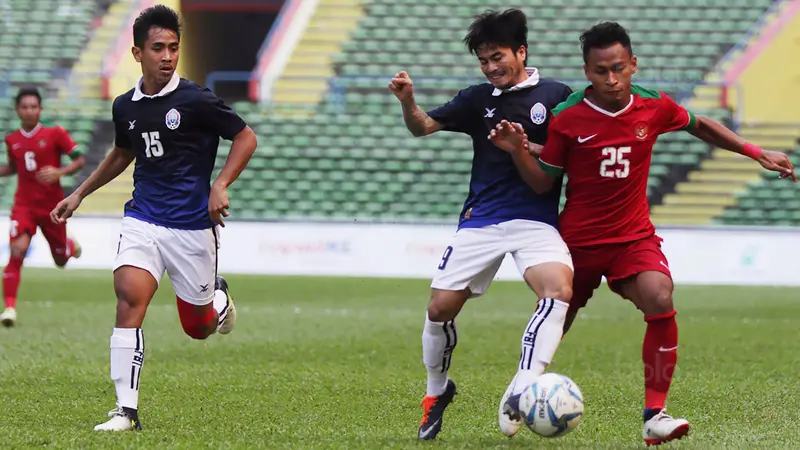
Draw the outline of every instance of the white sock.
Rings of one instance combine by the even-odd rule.
[[[562,301],[550,298],[544,298],[539,301],[537,309],[528,324],[522,337],[520,361],[513,394],[517,394],[530,385],[542,374],[550,363],[562,338],[565,319],[569,304]]]
[[[140,328],[114,328],[110,341],[110,376],[115,385],[118,406],[138,409],[139,382],[144,358],[144,342],[143,333]]]
[[[422,335],[423,361],[427,370],[427,396],[437,396],[443,394],[446,388],[452,351],[456,346],[458,341],[455,320],[444,322],[431,322],[426,315],[426,319]]]
[[[213,305],[212,306],[214,310],[218,313],[218,324],[222,322],[227,315],[228,309],[228,302],[227,296],[224,292],[220,290],[216,290],[212,301]]]

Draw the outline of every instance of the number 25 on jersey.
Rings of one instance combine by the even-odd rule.
[[[142,138],[144,139],[146,156],[147,158],[156,157],[161,157],[164,153],[164,149],[160,140],[160,133],[157,131],[150,132],[145,132],[141,134]]]
[[[625,156],[631,152],[631,147],[607,147],[602,149],[602,154],[605,158],[601,161],[600,168],[600,176],[608,178],[628,178],[630,171],[630,161]]]

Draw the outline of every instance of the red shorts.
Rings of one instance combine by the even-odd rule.
[[[67,240],[66,223],[56,224],[50,219],[49,210],[36,209],[14,206],[11,212],[11,221],[9,230],[10,240],[14,240],[17,237],[23,234],[27,234],[32,237],[36,234],[37,227],[41,229],[43,235],[48,242],[52,253],[54,257],[59,256],[63,257],[67,252]]]
[[[592,296],[594,290],[600,286],[603,276],[606,277],[609,287],[617,294],[624,297],[620,289],[619,281],[646,271],[656,271],[664,273],[671,278],[667,259],[661,250],[662,239],[655,235],[635,241],[616,244],[604,244],[588,247],[570,247],[574,268],[573,295],[570,304],[572,308],[582,308]]]

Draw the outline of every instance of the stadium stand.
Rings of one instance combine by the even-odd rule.
[[[452,221],[459,212],[466,193],[472,155],[468,137],[442,133],[421,139],[412,138],[402,123],[399,107],[385,86],[397,70],[407,70],[414,76],[418,102],[426,109],[448,101],[459,89],[483,79],[473,58],[460,42],[470,18],[486,9],[508,6],[497,0],[321,0],[277,84],[271,105],[237,102],[234,106],[259,134],[259,151],[233,190],[232,200],[237,219],[302,219],[380,221]],[[576,0],[532,0],[523,8],[530,17],[530,64],[539,68],[543,75],[565,81],[577,90],[584,86],[578,37],[580,31],[601,19],[618,20],[631,30],[641,68],[637,78],[642,85],[661,89],[679,99],[690,98],[718,61],[772,5],[771,0]],[[14,69],[6,74],[7,98],[14,94],[14,85],[36,83],[51,89],[60,85],[53,75],[67,79],[55,69],[72,67],[72,73],[58,103],[48,100],[45,119],[61,123],[98,161],[108,149],[112,134],[107,124],[109,104],[97,98],[96,74],[100,67],[96,55],[107,51],[109,36],[126,21],[135,0],[112,1],[102,21],[91,23],[100,3],[110,2],[36,0],[36,8],[22,7],[31,3],[12,0],[10,19],[26,26],[0,37],[0,62]],[[671,206],[666,215],[684,222],[680,202],[695,202],[723,185],[692,182],[709,176],[696,170],[713,166],[736,170],[742,163],[735,155],[720,157],[717,151],[682,132],[661,138],[654,154],[648,193],[657,218],[661,207]],[[84,210],[92,212],[117,212],[131,189],[128,182],[110,187]],[[742,212],[730,212],[736,197],[715,198],[702,222],[723,214],[728,223],[741,222]],[[24,41],[41,44],[45,58],[16,57]],[[18,125],[12,109],[0,110],[0,125],[11,130]],[[0,179],[0,208],[8,206],[14,188]],[[701,111],[721,120],[730,120],[729,110],[719,108]],[[229,143],[223,142],[217,159],[220,168],[229,150]],[[44,34],[44,15],[33,11],[49,11],[48,33]],[[752,169],[739,186],[753,182]],[[672,194],[676,191],[692,191],[689,197]],[[4,83],[0,72],[0,96]]]
[[[747,181],[747,188],[742,190],[732,203],[720,213],[715,222],[732,225],[763,225],[796,226],[800,225],[800,199],[797,194],[797,186],[780,179],[773,173],[763,171],[756,177]],[[789,153],[790,158],[795,165],[800,165],[800,145],[795,127],[779,126],[760,126],[748,130],[749,134],[756,135],[769,136],[773,139],[789,140],[795,144]]]
[[[468,55],[461,41],[469,19],[486,8],[505,8],[504,2],[479,0],[374,0],[363,2],[364,16],[334,59],[335,76],[328,80],[329,89],[313,117],[294,119],[276,116],[267,107],[238,102],[236,107],[261,135],[259,156],[253,163],[258,169],[249,172],[238,187],[234,202],[247,206],[247,219],[310,218],[402,221],[451,220],[457,215],[465,198],[472,156],[468,138],[447,133],[414,140],[403,126],[396,101],[385,88],[390,76],[400,70],[407,70],[414,77],[418,103],[427,108],[446,102],[461,88],[482,79],[473,55]],[[535,0],[523,7],[530,19],[530,63],[538,67],[544,75],[566,81],[575,88],[583,87],[578,33],[601,18],[618,19],[632,31],[641,67],[639,80],[656,79],[663,82],[647,84],[679,97],[688,95],[722,55],[743,36],[772,2],[768,0],[737,0],[671,1],[663,0],[609,1],[581,0],[574,2]],[[655,204],[710,153],[711,148],[684,133],[673,133],[658,144],[649,184],[651,201]],[[726,109],[703,112],[722,119],[730,118]]]
[[[3,3],[2,18],[3,31],[0,35],[0,95],[7,100],[5,107],[0,108],[0,130],[7,132],[17,128],[19,123],[11,100],[20,86],[38,86],[45,97],[43,121],[57,123],[69,131],[78,144],[87,149],[92,143],[97,119],[105,119],[106,106],[101,103],[83,100],[63,102],[51,95],[61,87],[85,45],[97,15],[103,11],[103,2],[91,0],[13,0]],[[2,178],[0,182],[0,208],[10,208],[16,184],[14,178]],[[68,188],[74,183],[73,179],[65,178],[62,182]],[[35,53],[28,50],[35,48]]]

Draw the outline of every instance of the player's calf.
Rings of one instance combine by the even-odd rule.
[[[29,247],[31,238],[27,233],[23,233],[14,237],[10,243],[10,253],[9,260],[3,272],[3,281],[2,285],[5,308],[4,312],[0,321],[7,326],[12,326],[16,321],[16,303],[18,290],[21,280],[21,270],[23,265],[24,259]]]
[[[186,334],[194,339],[202,340],[205,339],[216,331],[218,324],[218,315],[211,303],[202,306],[194,305],[185,301],[178,297],[176,297],[178,313],[183,329]]]
[[[79,259],[82,254],[82,248],[78,242],[71,238],[67,238],[66,246],[56,247],[51,247],[51,252],[55,264],[60,268],[64,268],[71,258]]]

